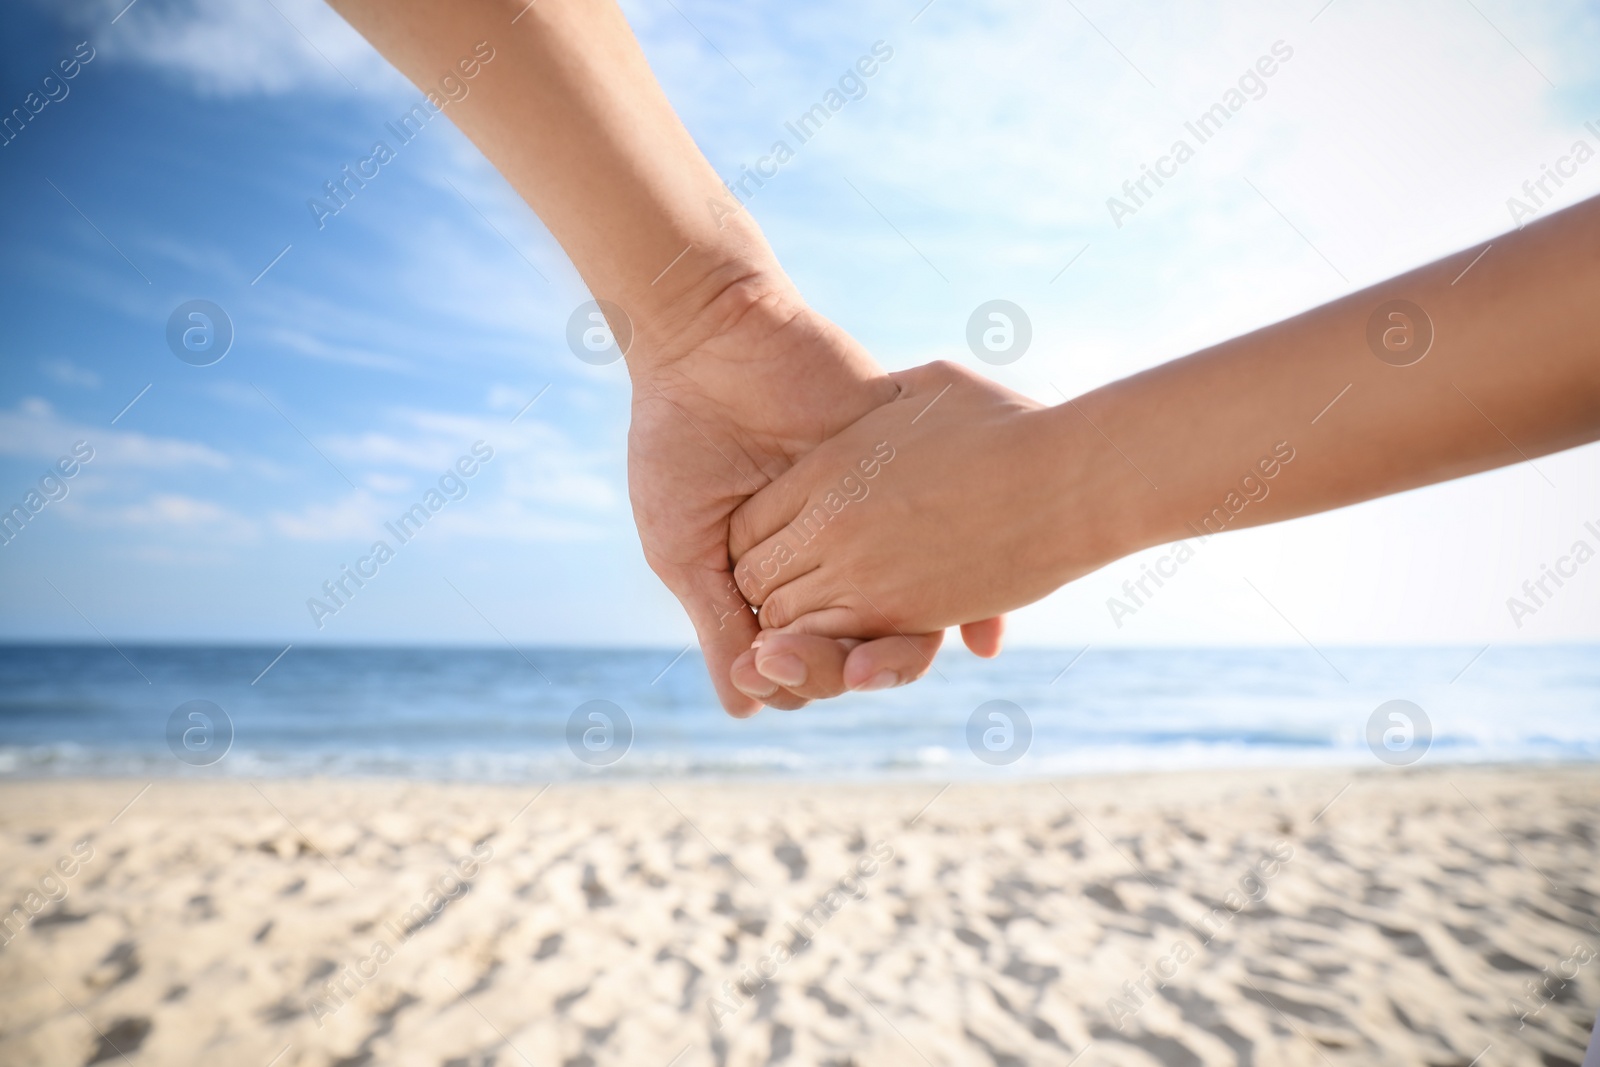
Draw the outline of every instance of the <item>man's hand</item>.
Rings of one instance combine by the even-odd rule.
[[[940,635],[852,646],[811,644],[782,676],[799,680],[783,691],[742,660],[737,689],[728,671],[757,633],[753,618],[730,582],[727,549],[728,517],[739,503],[788,467],[793,459],[893,396],[896,389],[861,348],[799,301],[756,225],[724,185],[672,110],[614,0],[573,0],[508,8],[502,0],[330,0],[343,16],[424,91],[466,56],[491,47],[495,60],[481,69],[479,88],[450,107],[449,116],[513,185],[559,241],[596,297],[625,307],[637,330],[627,355],[635,389],[630,446],[630,490],[648,561],[690,611],[722,702],[732,714],[753,714],[762,698],[786,708],[845,689],[845,666],[908,680],[926,669]]]
[[[629,438],[629,490],[647,562],[684,605],[696,629],[712,679],[725,708],[737,717],[752,714],[763,703],[786,709],[877,680],[875,687],[912,681],[928,670],[943,633],[900,635],[863,643],[819,638],[778,647],[792,657],[773,669],[784,684],[758,673],[751,645],[758,632],[757,620],[731,580],[728,522],[735,509],[825,440],[896,396],[898,387],[851,337],[806,306],[785,279],[742,278],[726,288],[660,351],[633,363],[633,415]]]

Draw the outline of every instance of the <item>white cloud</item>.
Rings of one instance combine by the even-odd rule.
[[[293,540],[312,541],[358,540],[381,535],[381,524],[389,517],[383,505],[371,494],[359,490],[352,496],[347,496],[332,504],[312,503],[295,512],[273,512],[271,522],[279,534]]]
[[[412,376],[429,376],[443,367],[491,366],[502,376],[508,366],[524,367],[530,354],[560,364],[570,376],[620,380],[614,368],[592,368],[570,356],[564,341],[565,318],[588,296],[565,257],[534,216],[469,144],[472,160],[459,167],[434,150],[408,157],[407,169],[386,188],[387,208],[357,199],[335,224],[359,230],[371,246],[359,268],[342,274],[337,297],[320,288],[298,285],[275,271],[260,282],[272,301],[258,308],[257,332],[275,352]],[[551,280],[542,280],[507,243],[507,238]],[[446,178],[472,200],[464,204]],[[461,141],[452,130],[438,132]]]
[[[531,399],[524,391],[502,383],[496,383],[489,388],[486,398],[487,405],[491,410],[508,411],[515,412]]]
[[[96,388],[102,383],[99,375],[88,369],[80,367],[68,359],[45,360],[40,365],[47,375],[61,384],[75,387]]]
[[[466,482],[467,496],[451,501],[427,525],[429,540],[459,538],[520,542],[593,540],[612,532],[612,526],[557,513],[552,505],[570,505],[573,494],[569,488],[537,483],[532,493],[504,485],[497,487],[480,478]],[[384,523],[391,523],[420,501],[428,486],[419,486],[410,494],[377,496],[361,490],[332,504],[310,504],[295,512],[275,511],[269,519],[279,535],[297,541],[347,541],[364,543],[374,539],[393,540]],[[582,486],[580,497],[594,496],[593,486]]]
[[[76,442],[85,441],[94,451],[93,461],[97,470],[112,467],[165,468],[176,467],[203,467],[226,470],[230,465],[230,458],[201,443],[83,424],[60,417],[48,402],[40,398],[23,398],[12,411],[0,411],[0,455],[27,457],[52,461],[70,452]]]
[[[548,510],[530,506],[529,502],[507,496],[494,499],[476,510],[441,516],[441,532],[449,535],[518,542],[571,542],[596,540],[615,534],[619,528],[614,524],[610,525],[552,514]]]
[[[230,546],[256,543],[259,539],[259,524],[226,505],[179,492],[161,491],[121,504],[107,503],[104,497],[128,486],[91,473],[86,472],[68,483],[69,495],[55,507],[63,517],[84,526],[115,530],[119,534],[116,552],[140,547],[158,555],[163,551],[189,557],[197,550],[225,550]]]
[[[331,343],[298,329],[275,326],[264,331],[266,338],[295,353],[317,359],[376,369],[412,374],[415,368],[407,361],[388,354],[359,347]]]
[[[112,25],[110,19],[126,5],[126,0],[100,0],[77,11],[76,20],[81,29],[91,30],[94,48],[109,61],[135,63],[170,73],[189,82],[200,94],[227,97],[262,94],[385,92],[401,95],[410,87],[345,21],[320,0],[271,0],[259,3],[192,3],[185,0],[143,0]]]
[[[560,428],[527,414],[516,422],[474,414],[405,408],[393,411],[388,418],[396,426],[392,432],[370,431],[356,435],[323,437],[319,445],[336,459],[379,467],[397,467],[437,477],[480,440],[495,451],[495,462],[508,457],[520,468],[546,478],[556,478],[575,491],[564,496],[567,501],[593,507],[609,506],[616,498],[604,484],[586,474],[610,459],[611,454],[579,449]]]
[[[357,471],[367,488],[331,504],[315,503],[293,512],[275,511],[270,520],[281,535],[297,540],[356,540],[383,536],[383,526],[415,503],[478,444],[492,449],[493,455],[466,484],[466,497],[451,501],[428,528],[439,535],[521,541],[592,539],[608,533],[620,516],[623,497],[617,452],[587,451],[574,444],[559,428],[525,414],[515,422],[468,413],[399,409],[388,414],[393,430],[321,438],[318,445],[339,463]]]
[[[158,493],[141,502],[104,513],[103,519],[122,525],[159,528],[170,532],[185,531],[200,531],[211,537],[232,541],[253,539],[256,532],[255,524],[230,509],[216,503],[177,493]]]
[[[379,473],[368,473],[362,481],[375,492],[382,494],[394,494],[407,492],[411,489],[414,483],[408,478]]]

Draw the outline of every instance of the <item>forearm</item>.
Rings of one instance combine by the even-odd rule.
[[[1600,202],[1599,197],[1501,238],[1462,276],[1477,250],[1461,253],[1275,325],[1101,388],[1049,412],[1059,435],[1094,455],[1096,495],[1078,506],[1096,508],[1107,525],[1103,540],[1115,556],[1157,544],[1300,516],[1537,457],[1600,437]],[[1434,329],[1431,349],[1414,365],[1394,366],[1409,356],[1378,357],[1368,343],[1369,318],[1391,299],[1406,299],[1423,308]],[[1068,572],[1106,561],[1071,561]],[[1082,472],[1060,471],[1057,477],[1082,480]]]
[[[593,294],[625,308],[634,324],[637,354],[651,354],[670,344],[675,333],[740,281],[782,277],[759,231],[726,190],[669,105],[614,0],[407,0],[330,0],[339,13],[418,86],[430,90],[482,41],[496,51],[466,96],[445,111],[534,209],[571,258]]]

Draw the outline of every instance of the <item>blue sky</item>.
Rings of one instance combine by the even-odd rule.
[[[51,5],[10,4],[0,16],[0,108],[18,107],[83,40],[96,55],[0,154],[4,231],[0,404],[0,504],[10,508],[82,439],[95,455],[0,554],[1,636],[34,638],[203,639],[324,642],[437,641],[682,645],[688,623],[642,562],[623,481],[628,389],[622,366],[588,367],[565,349],[566,318],[588,295],[548,233],[453,126],[436,119],[320,230],[307,204],[420,96],[326,8],[309,0],[242,0],[223,7],[122,0],[61,14]],[[894,52],[865,86],[748,204],[806,294],[892,367],[954,357],[1051,402],[1286,315],[1508,229],[1507,199],[1600,121],[1600,19],[1590,5],[1493,2],[1239,4],[1203,14],[1180,5],[892,3],[792,5],[629,0],[626,9],[658,74],[715,167],[732,179],[879,41]],[[1600,518],[1600,455],[1593,449],[1221,541],[1152,609],[1114,628],[1103,602],[1140,564],[1126,560],[1019,615],[1018,637],[1037,644],[1298,641],[1240,579],[1248,578],[1320,642],[1600,639],[1600,572],[1585,575],[1520,630],[1508,622],[1504,599]],[[321,630],[305,606],[480,439],[496,457]],[[1135,215],[1115,224],[1106,203],[1279,41],[1292,53],[1242,110]],[[1034,348],[1008,368],[977,364],[962,341],[968,312],[995,296],[1021,303],[1034,322]],[[182,363],[166,346],[167,317],[194,298],[221,305],[236,331],[227,357],[206,368]],[[1546,210],[1600,191],[1598,160],[1572,178]]]

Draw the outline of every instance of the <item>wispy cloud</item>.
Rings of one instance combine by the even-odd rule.
[[[291,352],[311,358],[400,373],[416,373],[416,368],[408,361],[389,354],[360,347],[330,342],[299,329],[273,326],[265,331],[265,339]]]
[[[355,540],[382,535],[382,522],[393,517],[387,513],[391,509],[373,495],[362,490],[332,503],[310,503],[294,511],[273,511],[269,520],[277,533],[284,537],[298,541],[334,541]]]
[[[91,31],[93,44],[109,61],[138,64],[183,79],[200,94],[223,97],[319,93],[402,92],[405,84],[354,30],[325,4],[314,0],[265,0],[261,2],[212,4],[177,0],[143,0],[112,25],[110,19],[127,6],[126,0],[98,0],[75,10],[72,16],[82,29]]]
[[[157,493],[138,503],[105,510],[95,516],[98,520],[114,525],[147,528],[168,533],[205,532],[208,538],[229,542],[252,541],[258,536],[255,523],[227,507],[214,502],[178,493]]]
[[[60,416],[49,402],[33,396],[21,400],[13,410],[0,412],[0,455],[52,460],[69,451],[76,441],[87,441],[95,451],[95,471],[115,467],[159,468],[196,467],[227,469],[231,464],[229,457],[202,443],[167,437],[160,437],[82,423]]]
[[[608,536],[613,530],[601,523],[557,514],[549,507],[540,507],[525,499],[518,499],[486,482],[470,490],[463,500],[448,507],[429,522],[426,536],[431,543],[462,539],[511,542],[588,541]],[[364,542],[376,539],[393,542],[393,535],[385,528],[416,502],[422,491],[420,486],[415,493],[382,496],[361,491],[331,504],[310,504],[296,511],[273,511],[268,519],[278,536],[301,542]]]
[[[101,377],[91,370],[81,367],[67,359],[45,360],[39,365],[49,377],[60,384],[74,387],[97,388],[101,383]]]
[[[312,541],[356,539],[382,534],[382,524],[412,505],[480,441],[494,454],[466,484],[468,503],[447,509],[430,528],[440,535],[517,541],[591,539],[605,534],[620,512],[624,494],[620,481],[620,451],[583,449],[553,424],[525,416],[513,425],[501,416],[407,408],[388,412],[390,430],[323,436],[318,443],[336,462],[354,472],[366,487],[335,502],[314,502],[295,510],[275,509],[269,518],[282,537]]]

